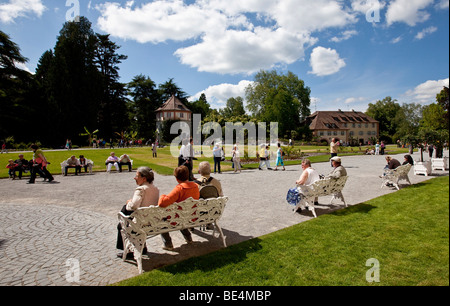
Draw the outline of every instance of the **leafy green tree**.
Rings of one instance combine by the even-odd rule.
[[[449,89],[448,87],[444,87],[444,89],[438,94],[437,95],[436,99],[439,105],[441,105],[445,112],[444,114],[445,122],[446,120],[447,129],[449,129],[449,109],[450,105],[449,100]]]
[[[386,140],[390,141],[394,136],[397,132],[398,126],[398,122],[396,119],[397,114],[401,111],[401,107],[396,100],[388,96],[382,100],[378,100],[375,104],[370,103],[366,112],[367,115],[371,117],[380,122],[380,138]]]
[[[296,127],[300,126],[301,121],[310,115],[310,88],[305,86],[304,81],[300,80],[295,74],[289,72],[285,75],[280,75],[274,70],[270,71],[260,71],[255,77],[255,82],[247,87],[246,92],[247,108],[257,120],[279,120],[280,135],[284,135],[290,130]]]
[[[244,105],[242,97],[239,96],[235,98],[233,97],[228,99],[226,103],[226,107],[222,110],[221,109],[221,113],[225,118],[229,118],[235,116],[242,116],[246,114]]]
[[[418,130],[419,130],[420,122],[422,118],[423,107],[419,104],[412,103],[408,104],[404,103],[401,107],[400,111],[396,115],[394,120],[397,126],[397,130],[394,136],[395,139],[401,139],[408,135],[412,135],[417,134]]]
[[[442,107],[441,105],[435,103],[424,107],[423,111],[423,115],[421,123],[421,128],[424,129],[437,130],[446,129],[447,127],[447,123],[445,119],[445,111]]]
[[[195,101],[192,102],[188,102],[186,106],[195,114],[201,114],[202,118],[204,118],[208,116],[211,111],[211,109],[210,105],[207,101],[206,96],[203,92],[199,99]]]

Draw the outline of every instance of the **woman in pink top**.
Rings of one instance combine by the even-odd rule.
[[[150,168],[146,167],[141,167],[137,169],[135,181],[138,186],[135,190],[132,198],[127,201],[126,205],[123,206],[121,212],[126,215],[130,215],[136,210],[141,207],[157,206],[159,197],[159,189],[153,185],[154,178],[154,174]],[[119,223],[118,228],[118,234],[116,248],[123,251],[123,243],[121,233],[121,227]],[[117,256],[122,257],[123,253],[118,253]],[[144,255],[146,252],[146,248],[144,248]],[[132,257],[133,254],[130,253]]]

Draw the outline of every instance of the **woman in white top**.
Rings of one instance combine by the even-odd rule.
[[[133,212],[141,207],[157,206],[159,198],[159,189],[153,185],[154,178],[154,174],[150,168],[146,167],[139,167],[136,172],[135,181],[138,186],[135,190],[132,198],[127,201],[126,205],[123,206],[121,212],[126,215],[131,215]],[[123,242],[121,234],[121,227],[119,223],[118,228],[118,232],[116,248],[123,251]],[[117,253],[118,257],[122,257],[123,252]],[[146,247],[144,251],[144,255],[146,252]],[[130,257],[132,256],[132,253],[129,253]]]
[[[308,186],[321,179],[320,178],[318,173],[315,169],[311,168],[311,164],[310,160],[306,159],[304,159],[301,166],[303,170],[303,171],[300,177],[296,182],[297,185],[304,185]],[[318,199],[317,196],[314,200],[314,205],[318,204]]]
[[[318,172],[315,169],[311,168],[311,164],[310,160],[306,159],[305,158],[302,162],[301,166],[303,170],[303,171],[300,177],[296,182],[297,185],[310,185],[320,179]]]

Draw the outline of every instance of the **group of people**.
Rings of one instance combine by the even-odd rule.
[[[88,168],[92,166],[88,160],[83,156],[85,155],[80,155],[78,159],[74,154],[70,158],[65,161],[65,165],[64,176],[67,176],[68,172],[69,169],[74,168],[75,170],[75,175],[78,175],[79,172],[80,174],[83,167],[84,167],[86,173],[88,172]]]
[[[270,152],[269,145],[262,144],[258,153],[259,160],[259,164],[258,169],[263,170],[264,165],[267,170],[271,170],[278,171],[278,166],[282,166],[284,171],[286,171],[283,158],[284,154],[279,142],[278,145],[276,163],[275,169],[272,169],[270,163],[271,154]],[[216,143],[213,148],[214,166],[214,173],[216,173],[216,169],[221,174],[221,162],[225,160],[225,155],[224,150],[220,143]],[[234,169],[234,173],[238,172],[241,173],[241,159],[240,161],[241,154],[238,145],[234,143],[231,153],[232,168]]]
[[[22,179],[22,174],[28,171],[30,172],[30,178],[27,184],[34,184],[37,175],[44,178],[44,181],[52,182],[54,179],[50,172],[47,169],[48,162],[39,146],[35,144],[30,146],[33,152],[33,156],[31,160],[26,160],[23,154],[19,154],[19,158],[15,160],[9,159],[7,165],[9,177],[14,180],[16,177],[16,172],[18,172],[18,178]]]
[[[211,167],[209,162],[200,162],[198,170],[200,177],[198,180],[190,181],[190,172],[187,166],[183,165],[179,166],[175,169],[173,174],[177,182],[177,184],[170,193],[161,195],[159,190],[154,184],[154,174],[151,168],[145,167],[139,167],[136,172],[135,181],[138,186],[135,190],[132,198],[126,202],[121,211],[124,215],[130,215],[136,210],[141,207],[158,206],[164,208],[176,203],[181,202],[189,198],[196,200],[207,197],[202,192],[201,186],[205,184],[209,185],[216,189],[215,197],[222,197],[223,193],[220,181],[211,176]],[[169,233],[165,233],[161,235],[164,246],[163,248],[167,250],[173,250],[173,244]],[[116,248],[120,250],[124,248],[121,232],[121,226],[119,223]],[[185,228],[181,233],[188,244],[192,242],[191,232]],[[122,257],[122,251],[117,257]],[[144,248],[144,254],[148,251]]]
[[[6,166],[8,169],[9,178],[13,179],[13,180],[17,177],[16,172],[18,172],[18,178],[22,180],[22,177],[23,173],[27,172],[30,170],[29,165],[33,162],[25,159],[23,154],[19,154],[18,159],[15,160],[11,159],[8,160],[8,164]]]
[[[115,152],[111,152],[109,157],[106,159],[105,164],[107,167],[107,173],[111,173],[111,170],[113,166],[115,167],[118,172],[122,172],[122,166],[127,165],[130,173],[132,170],[132,161],[130,157],[126,154],[124,154],[119,157],[115,156]]]

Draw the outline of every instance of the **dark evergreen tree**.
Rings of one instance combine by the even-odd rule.
[[[154,133],[156,129],[156,115],[155,111],[162,106],[162,101],[155,84],[150,78],[142,75],[135,76],[131,82],[128,85],[129,94],[132,98],[130,105],[131,125],[131,129],[137,132],[139,137],[146,139],[154,138]]]

